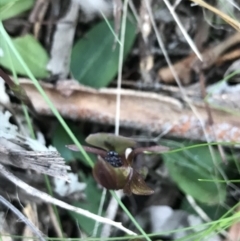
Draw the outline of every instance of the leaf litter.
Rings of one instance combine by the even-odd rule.
[[[202,1],[195,1],[214,13],[202,9],[179,0],[173,8],[181,22],[203,56],[202,64],[188,47],[188,43],[163,2],[150,1],[155,20],[177,73],[184,87],[177,87],[170,68],[162,57],[163,51],[156,46],[157,38],[152,28],[147,3],[144,1],[138,4],[130,3],[131,12],[128,16],[128,22],[140,25],[126,34],[126,42],[130,43],[127,47],[124,64],[121,94],[120,125],[121,136],[138,138],[132,138],[138,147],[120,144],[120,148],[112,149],[114,141],[110,138],[107,149],[104,145],[97,146],[101,151],[85,146],[86,150],[101,155],[94,159],[93,173],[82,156],[63,149],[71,143],[61,134],[49,107],[29,80],[22,78],[27,74],[11,54],[12,62],[6,59],[7,45],[1,45],[0,65],[5,69],[1,76],[8,86],[1,85],[3,110],[1,108],[1,180],[7,185],[0,188],[0,195],[8,193],[13,198],[28,206],[30,200],[36,203],[42,229],[61,234],[51,222],[45,222],[41,215],[40,205],[47,201],[72,211],[60,213],[62,227],[67,237],[79,236],[79,229],[83,235],[91,236],[95,224],[94,220],[115,226],[107,235],[113,237],[122,236],[121,230],[133,235],[138,232],[122,211],[118,209],[112,217],[113,221],[101,217],[100,203],[102,186],[112,189],[123,189],[138,195],[127,196],[123,194],[121,198],[131,213],[135,215],[145,232],[160,233],[159,237],[177,239],[208,232],[202,225],[203,221],[207,222],[211,219],[219,219],[227,210],[222,211],[217,217],[213,213],[217,210],[236,202],[237,197],[228,194],[238,190],[238,185],[234,185],[227,180],[239,177],[237,158],[240,133],[238,119],[238,76],[228,77],[231,71],[237,71],[239,54],[236,47],[239,43],[239,34],[223,23],[219,16],[237,29],[239,24],[226,15],[220,5],[210,6]],[[104,1],[87,6],[81,1],[71,1],[76,8],[67,7],[62,3],[52,2],[45,5],[45,10],[40,10],[40,0],[30,12],[26,12],[27,7],[16,11],[17,2],[10,7],[11,13],[5,17],[4,25],[17,49],[23,48],[22,56],[30,69],[63,117],[68,120],[75,133],[84,145],[84,139],[92,133],[113,133],[117,90],[114,79],[117,74],[117,62],[113,59],[106,58],[115,52],[119,44],[113,34],[118,35],[119,23],[119,12],[111,13],[116,6],[121,9],[118,0],[112,5]],[[19,113],[21,100],[29,108],[35,133],[39,132],[45,141],[34,140],[21,132],[16,125],[14,113]],[[224,141],[223,149],[226,167],[222,164],[223,156],[215,149],[196,145]],[[102,20],[100,11],[108,14],[110,24],[104,33],[95,29]],[[49,174],[54,197],[48,196],[40,173]],[[226,231],[216,228],[210,237],[199,236],[199,240],[223,240],[216,232],[228,237]],[[183,204],[184,196],[190,196],[196,200],[196,206],[192,205],[194,211],[202,211],[192,214]],[[121,154],[127,147],[131,147],[137,156],[127,163]],[[147,155],[161,143],[171,149],[163,154]],[[203,74],[205,78],[206,95],[203,95],[200,78]],[[179,231],[172,235],[168,232],[184,227],[192,227],[191,231]],[[19,74],[20,85],[13,82],[8,76]],[[107,44],[105,52],[101,53],[104,39],[110,37],[111,41]],[[30,20],[27,26],[21,26],[22,15]],[[235,238],[237,234],[234,230],[236,222],[229,231],[230,236]],[[169,142],[164,142],[163,137],[184,145],[173,145]],[[231,4],[228,8],[234,16],[238,12]],[[151,190],[150,196],[142,196],[144,188]],[[101,235],[101,224],[93,234]],[[51,68],[46,64],[54,60],[55,69]],[[212,180],[211,184],[200,182],[199,179]],[[24,50],[29,46],[36,46],[29,52]],[[205,100],[209,104],[210,112],[206,111]],[[107,195],[103,207],[103,211],[109,200]],[[163,215],[166,210],[172,214],[167,217]],[[17,194],[12,183],[20,188]],[[95,36],[92,40],[89,34],[92,30]],[[21,29],[25,36],[21,36],[17,27]],[[76,48],[77,44],[82,44],[86,47]],[[96,36],[103,37],[100,44]],[[214,121],[209,125],[210,114]],[[195,107],[197,112],[193,113],[191,105]],[[66,34],[62,29],[66,29],[71,34]],[[57,149],[50,147],[54,142]],[[186,92],[186,96],[182,94],[181,88]],[[48,212],[44,211],[44,215],[51,216]],[[133,15],[137,16],[137,21],[133,20]],[[228,148],[232,143],[232,153]],[[196,147],[188,151],[192,144]],[[226,181],[222,186],[218,181]],[[144,142],[138,142],[143,136]],[[115,17],[113,24],[111,14]],[[63,181],[71,179],[71,183]],[[71,9],[76,13],[72,16]],[[124,169],[124,174],[118,171]],[[66,201],[76,206],[68,205]],[[102,6],[101,10],[95,7]]]

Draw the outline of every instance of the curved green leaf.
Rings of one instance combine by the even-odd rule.
[[[82,38],[77,42],[73,48],[71,58],[71,62],[70,69],[75,79],[76,79],[81,83],[85,85],[97,88],[107,86],[112,80],[116,76],[118,68],[119,48],[119,43],[116,43],[116,47],[114,49],[114,38],[113,34],[110,30],[105,21],[103,21],[96,25]],[[136,26],[128,20],[127,22],[124,47],[124,57],[126,57],[130,50],[134,42],[136,34]],[[113,28],[114,24],[112,20],[110,23]]]
[[[1,0],[0,3],[0,20],[5,20],[14,17],[19,14],[30,9],[33,5],[34,4],[34,0]]]
[[[175,181],[178,186],[183,192],[192,196],[197,200],[203,203],[210,205],[218,204],[223,203],[226,197],[226,184],[224,183],[214,182],[214,179],[220,179],[219,174],[212,160],[208,147],[199,147],[194,149],[184,150],[183,148],[182,152],[170,153],[163,154],[164,161],[169,171],[171,178]],[[214,152],[217,161],[216,165],[219,165],[221,161],[220,155]],[[198,181],[198,179],[212,179],[213,182]]]
[[[40,44],[32,35],[29,34],[22,37],[17,37],[19,38],[11,39],[16,49],[19,53],[33,74],[37,78],[44,78],[48,76],[48,73],[46,69],[47,64],[49,59],[46,51]],[[13,69],[19,74],[23,75],[27,75],[24,69],[17,59],[13,57],[14,55],[8,46],[6,42],[0,40],[0,65],[7,69],[11,71],[13,67]],[[0,39],[3,39],[1,35],[0,34]]]

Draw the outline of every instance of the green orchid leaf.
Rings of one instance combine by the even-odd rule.
[[[86,139],[86,142],[92,145],[103,149],[107,151],[114,151],[118,153],[120,155],[124,155],[127,148],[132,148],[136,146],[136,142],[132,140],[129,138],[121,136],[117,136],[113,134],[105,133],[95,133],[97,134],[93,134],[89,135]]]

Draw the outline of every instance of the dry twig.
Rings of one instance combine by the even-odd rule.
[[[198,71],[199,69],[204,70],[209,68],[213,66],[218,60],[223,53],[224,52],[229,48],[240,42],[240,33],[237,32],[224,41],[223,41],[218,45],[214,47],[211,47],[202,52],[203,61],[202,63],[200,62],[195,54],[190,55],[184,59],[179,61],[174,64],[173,65],[173,69],[174,68],[178,76],[184,84],[189,84],[191,81],[191,71],[193,70]],[[158,73],[161,80],[162,81],[168,83],[174,83],[175,80],[169,67],[164,67],[160,69]]]
[[[27,218],[14,206],[3,197],[0,194],[0,202],[3,204],[18,216],[20,220],[22,220],[41,241],[46,241],[46,240],[43,236],[43,235],[34,225],[31,221]],[[0,163],[0,173],[1,171],[1,167],[3,167]]]
[[[85,216],[89,218],[97,221],[101,223],[106,223],[115,227],[125,232],[130,235],[135,235],[137,234],[128,229],[122,226],[122,223],[113,221],[109,219],[96,215],[86,210],[70,205],[51,196],[32,187],[21,180],[8,171],[4,166],[0,164],[0,173],[9,180],[22,189],[27,193],[33,196],[35,196],[43,200],[44,202],[51,203],[62,208],[72,211]]]

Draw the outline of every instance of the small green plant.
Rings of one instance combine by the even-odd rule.
[[[121,136],[117,136],[112,134],[104,133],[99,133],[90,135],[86,138],[86,142],[95,147],[82,146],[86,151],[98,155],[98,160],[95,164],[93,168],[93,175],[96,181],[104,187],[111,190],[116,190],[123,189],[124,192],[129,195],[133,193],[137,195],[150,195],[155,192],[145,183],[142,170],[137,171],[133,168],[132,164],[134,159],[136,155],[144,152],[144,151],[161,153],[168,150],[168,148],[164,146],[154,146],[143,148],[139,147],[138,149],[136,146],[136,142],[131,139]],[[74,151],[79,151],[76,145],[67,145],[68,148]]]

